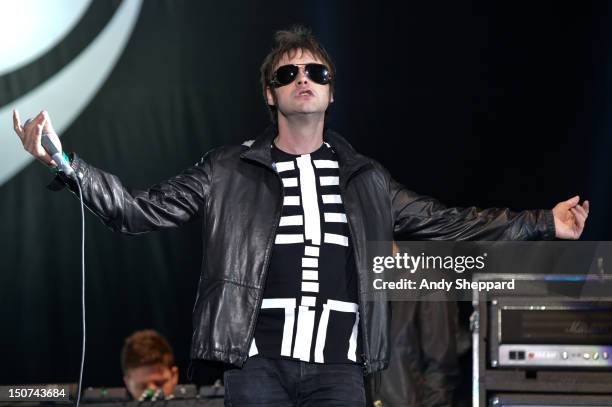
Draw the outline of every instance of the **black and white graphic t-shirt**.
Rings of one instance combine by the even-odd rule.
[[[272,157],[276,169],[283,182],[284,196],[282,214],[276,236],[265,285],[264,297],[249,355],[261,355],[272,358],[288,358],[317,363],[348,363],[361,362],[360,354],[359,321],[357,286],[357,277],[345,211],[340,193],[338,161],[332,148],[325,143],[316,152],[303,155],[291,155],[272,146]]]

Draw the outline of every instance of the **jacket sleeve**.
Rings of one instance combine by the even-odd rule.
[[[209,152],[197,164],[178,175],[164,182],[155,185],[145,190],[132,189],[125,186],[117,176],[105,172],[88,164],[75,154],[70,163],[81,182],[84,203],[102,222],[115,231],[133,235],[163,228],[175,227],[188,221],[198,214],[205,206],[210,189],[212,166]],[[69,179],[62,175],[62,180],[78,198],[78,189],[75,181]]]
[[[555,229],[553,216],[551,210],[532,210],[517,212],[504,208],[481,209],[474,207],[461,208],[447,207],[431,197],[421,196],[409,190],[391,178],[389,187],[394,221],[394,231],[396,235],[406,235],[416,239],[431,240],[550,240],[555,238]]]

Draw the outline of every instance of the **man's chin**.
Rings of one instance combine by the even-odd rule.
[[[293,111],[284,113],[281,113],[288,118],[293,117],[299,117],[301,116],[306,117],[310,117],[320,115],[324,115],[325,111],[322,111],[318,109],[311,109],[306,108],[302,109],[297,109]]]

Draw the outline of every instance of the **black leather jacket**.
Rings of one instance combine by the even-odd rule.
[[[199,163],[173,178],[145,190],[127,189],[117,177],[90,166],[77,156],[73,157],[72,164],[80,178],[87,207],[112,229],[126,234],[138,234],[162,228],[177,226],[201,215],[204,248],[198,292],[193,313],[192,358],[221,361],[241,366],[247,358],[263,294],[268,266],[282,207],[283,191],[281,180],[272,167],[270,146],[276,134],[276,128],[270,128],[250,145],[220,147],[205,154]],[[515,213],[505,209],[447,208],[434,199],[416,194],[394,181],[380,164],[358,153],[339,134],[326,130],[323,137],[336,152],[340,165],[340,187],[349,226],[360,283],[360,326],[365,374],[386,368],[389,357],[389,310],[386,301],[365,301],[368,288],[367,284],[365,246],[367,241],[392,241],[395,233],[409,234],[414,240],[425,239],[455,240],[460,239],[503,240],[546,239],[554,236],[554,225],[551,211],[527,211]]]

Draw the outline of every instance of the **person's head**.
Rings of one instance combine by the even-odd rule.
[[[126,338],[121,353],[121,364],[124,382],[129,392],[134,399],[138,399],[146,389],[161,389],[166,396],[172,394],[178,382],[178,369],[174,364],[174,357],[172,349],[164,337],[154,330],[142,330],[134,333]]]
[[[272,121],[276,123],[278,115],[282,115],[286,117],[296,114],[324,114],[329,104],[333,102],[333,94],[335,82],[335,69],[331,58],[309,29],[301,26],[296,26],[289,30],[275,32],[275,46],[263,61],[260,70],[260,78],[264,98],[270,111]]]

